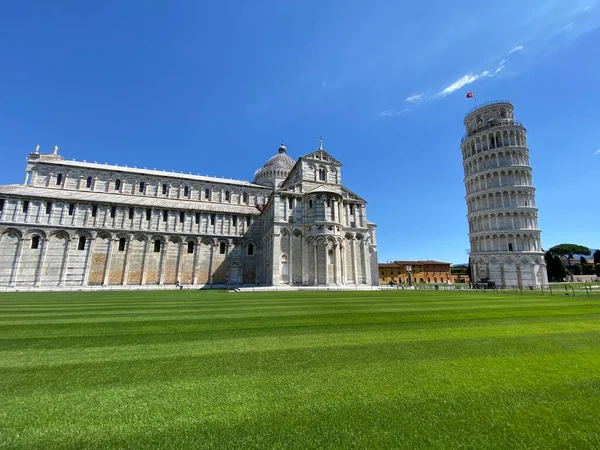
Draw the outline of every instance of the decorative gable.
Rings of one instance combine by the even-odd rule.
[[[333,164],[337,166],[341,166],[342,164],[341,162],[332,157],[332,156],[322,149],[320,149],[303,157],[305,159],[312,159],[327,163]]]

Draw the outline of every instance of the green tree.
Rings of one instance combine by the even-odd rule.
[[[600,277],[600,263],[597,263],[595,266],[595,268],[596,276]]]
[[[564,280],[567,275],[567,271],[562,261],[558,255],[554,255],[553,259],[554,261],[555,279],[558,281],[564,281]]]
[[[573,275],[582,275],[583,273],[583,266],[580,264],[578,263],[573,266]]]
[[[600,264],[600,250],[596,250],[594,253],[593,257],[594,261],[594,264]]]
[[[574,254],[587,255],[591,254],[591,250],[587,247],[575,244],[565,244],[567,243],[557,245],[549,249],[552,254],[565,257],[567,260],[569,268],[571,265],[571,260]]]
[[[556,266],[554,259],[554,255],[549,251],[546,251],[545,256],[545,260],[548,279],[548,280],[553,281],[557,281]]]

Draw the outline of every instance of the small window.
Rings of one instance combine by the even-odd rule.
[[[116,179],[114,187],[114,190],[119,191],[121,187],[121,181],[120,179]]]
[[[331,205],[330,200],[328,197],[326,201],[327,207],[330,207]]]
[[[251,256],[253,255],[254,251],[254,249],[253,244],[249,244],[248,247],[248,255]]]
[[[219,252],[221,254],[225,254],[226,250],[226,244],[223,242],[220,243]]]
[[[211,189],[207,188],[205,190],[205,199],[210,200],[210,190]]]
[[[31,242],[31,249],[37,249],[39,248],[40,238],[39,236],[33,236]]]
[[[163,222],[167,222],[168,220],[168,211],[164,210],[163,213]]]
[[[354,205],[352,204],[349,205],[350,215],[354,215]]]
[[[78,250],[85,250],[86,241],[86,237],[84,236],[80,236],[78,243]]]
[[[514,244],[510,243],[508,245],[508,251],[513,251],[513,245]]]
[[[311,198],[308,203],[308,207],[311,208],[313,207],[313,203]]]
[[[194,253],[194,243],[193,241],[189,241],[187,247],[187,253],[190,254]]]
[[[168,189],[168,188],[167,184],[163,184],[162,187],[162,193],[163,195],[167,195]]]
[[[326,170],[324,169],[319,169],[319,180],[321,181],[325,181],[326,179]]]
[[[0,199],[0,210],[1,212],[4,208],[5,199],[4,201],[4,199]]]
[[[245,204],[246,203],[248,202],[248,195],[245,191],[242,196],[242,200]]]
[[[129,208],[129,219],[132,220],[134,219],[134,210],[135,212],[134,208],[130,207],[132,208]]]
[[[210,219],[210,224],[213,225],[215,224],[215,214],[211,214]]]
[[[87,188],[91,188],[93,179],[92,178],[91,176],[88,176],[86,182],[86,186]]]
[[[225,201],[230,201],[230,191],[225,191]]]
[[[185,220],[185,214],[184,212],[180,212],[179,217],[180,224],[181,222],[182,224]]]
[[[195,213],[195,224],[199,224],[200,222],[200,213]]]
[[[249,226],[250,226],[251,222],[251,220],[250,216],[247,216],[246,219],[246,225]]]
[[[147,209],[146,212],[146,221],[150,221],[151,220],[152,212],[150,209]]]
[[[232,219],[232,224],[235,228],[237,225],[237,216],[233,216]]]
[[[92,205],[92,217],[94,217],[94,219],[97,215],[98,206],[96,205]]]
[[[29,202],[30,201],[26,200],[24,201],[23,202],[23,206],[22,204],[23,209],[23,213],[27,213],[28,211],[29,206]]]
[[[69,204],[69,206],[68,215],[71,216],[74,214],[74,210],[75,206],[74,204]]]
[[[145,184],[144,182],[140,182],[139,187],[139,192],[142,193],[145,191]]]
[[[288,205],[289,209],[293,209],[293,198],[290,197],[288,200]]]
[[[52,210],[52,202],[47,202],[46,205],[46,213],[47,215],[51,214]]]
[[[110,218],[115,218],[116,214],[116,208],[114,205],[112,208],[111,206],[110,214]]]
[[[160,252],[161,250],[161,241],[159,240],[155,240],[154,243],[154,252]]]
[[[59,173],[57,176],[56,181],[56,185],[61,185],[62,183],[63,176],[62,173]]]
[[[184,188],[184,197],[188,197],[189,195],[189,188],[190,187],[186,186]]]
[[[119,240],[118,251],[121,252],[125,251],[126,239],[124,238],[122,238]]]

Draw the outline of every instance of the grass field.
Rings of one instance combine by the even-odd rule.
[[[182,291],[149,292],[0,294],[0,448],[76,449],[285,448],[367,448],[600,449],[600,298],[433,291],[245,293]]]

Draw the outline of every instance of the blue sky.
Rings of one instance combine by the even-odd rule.
[[[437,259],[456,263],[467,261],[468,233],[460,147],[464,114],[475,105],[464,94],[473,90],[479,102],[507,98],[515,104],[515,115],[527,126],[544,249],[565,241],[599,248],[600,112],[600,0],[539,0],[398,2],[394,1],[241,1],[195,2],[191,1],[93,1],[7,2],[0,16],[0,184],[22,183],[26,154],[38,144],[48,153],[55,144],[66,158],[247,179],[274,153],[283,138],[292,158],[314,151],[322,134],[326,150],[343,162],[343,183],[368,200],[368,218],[378,224],[379,261],[398,259]]]

